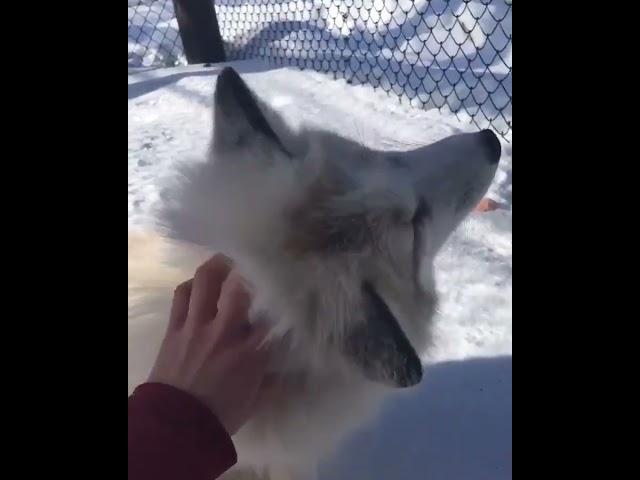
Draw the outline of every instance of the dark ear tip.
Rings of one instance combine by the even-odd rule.
[[[224,69],[219,73],[218,78],[219,76],[218,81],[231,81],[236,79],[240,79],[239,75],[235,69],[227,66],[227,67],[222,68]]]
[[[397,379],[396,384],[398,388],[407,388],[412,387],[419,384],[423,377],[423,369],[419,359],[416,358],[415,360],[411,361],[411,364],[407,366],[406,370],[402,376]]]
[[[231,67],[225,67],[220,73],[216,81],[216,94],[221,94],[221,92],[227,92],[236,90],[238,86],[242,86],[243,82],[236,70]]]

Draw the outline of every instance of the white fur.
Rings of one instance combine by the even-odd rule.
[[[388,305],[414,349],[422,354],[429,344],[431,322],[436,302],[433,260],[442,243],[487,190],[498,165],[489,163],[481,135],[463,134],[411,152],[374,152],[365,147],[327,132],[289,130],[276,113],[260,103],[260,109],[289,152],[287,156],[257,132],[245,131],[248,127],[236,117],[216,127],[218,134],[242,136],[243,142],[222,148],[214,140],[209,157],[200,163],[178,166],[159,214],[161,233],[148,235],[129,234],[129,391],[145,379],[164,332],[173,287],[192,276],[198,263],[217,250],[231,256],[253,290],[252,316],[263,312],[275,323],[270,340],[286,340],[286,346],[270,367],[275,371],[302,375],[305,387],[284,402],[274,405],[248,423],[233,437],[240,460],[235,472],[267,473],[275,480],[288,476],[301,480],[312,477],[317,462],[334,448],[343,436],[374,414],[384,397],[395,390],[369,380],[335,347],[354,325],[363,322],[361,284],[370,281]],[[328,219],[323,226],[350,215],[364,215],[370,222],[374,242],[352,251],[291,252],[286,243],[317,216]],[[416,246],[410,221],[420,195],[431,207],[420,245]],[[310,192],[319,184],[331,187],[339,183],[348,186],[322,200],[321,207],[309,201]],[[416,283],[412,266],[412,252],[418,246],[422,253]],[[292,211],[303,211],[302,223],[292,221]],[[459,203],[464,195],[469,205]]]

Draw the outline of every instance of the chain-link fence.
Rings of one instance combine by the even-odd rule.
[[[460,118],[470,120],[479,127],[490,126],[508,140],[511,136],[512,86],[512,0],[215,0],[215,8],[228,60],[262,58],[278,65],[289,65],[330,73],[353,84],[368,83],[420,108],[448,108]],[[129,66],[173,65],[185,62],[171,0],[129,0]]]
[[[186,63],[172,0],[128,0],[128,63],[130,67],[138,67],[173,66]]]

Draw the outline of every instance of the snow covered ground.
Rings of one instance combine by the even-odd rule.
[[[382,416],[349,439],[342,453],[324,464],[321,479],[386,480],[494,480],[511,479],[512,225],[511,145],[505,143],[500,168],[489,194],[505,208],[490,213],[473,214],[451,238],[437,261],[437,275],[442,302],[437,324],[436,347],[425,360],[431,365],[424,382],[414,394],[391,401]],[[133,73],[129,74],[128,217],[130,228],[150,225],[149,210],[163,195],[158,183],[174,160],[203,154],[210,136],[212,95],[219,66],[210,67],[190,66]],[[429,143],[459,131],[474,129],[449,114],[412,108],[367,85],[352,86],[319,73],[285,69],[272,70],[258,60],[233,63],[256,91],[292,122],[316,122],[379,148],[394,149]]]
[[[367,83],[399,97],[413,105],[428,108],[447,106],[461,118],[484,127],[491,125],[502,134],[509,132],[512,119],[512,44],[512,23],[511,0],[291,0],[215,0],[215,6],[225,49],[230,60],[257,58],[267,59],[276,65],[288,64],[323,72],[332,72],[354,84]],[[129,67],[186,64],[171,0],[129,0]]]
[[[180,36],[177,21],[171,0],[129,0],[128,17],[128,63],[129,67],[156,66],[164,67],[187,64]]]

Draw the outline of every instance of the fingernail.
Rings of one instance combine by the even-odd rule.
[[[232,259],[228,256],[220,252],[219,252],[215,254],[208,260],[213,261],[218,261],[223,263],[230,267],[233,267],[234,263]]]

